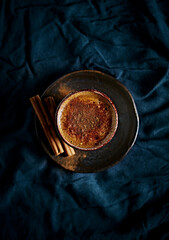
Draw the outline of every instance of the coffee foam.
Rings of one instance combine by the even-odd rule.
[[[71,95],[63,101],[59,109],[58,114],[57,121],[58,129],[63,138],[68,143],[73,146],[84,149],[96,148],[105,143],[115,131],[117,127],[117,113],[111,102],[105,97],[98,92],[88,91],[82,91]]]

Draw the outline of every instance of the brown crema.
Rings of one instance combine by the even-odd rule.
[[[108,137],[109,133],[116,130],[117,124],[117,113],[115,109],[112,105],[109,100],[102,95],[96,92],[92,91],[81,91],[71,95],[66,99],[63,102],[58,112],[58,129],[63,138],[70,144],[77,147],[87,149],[94,148],[98,146]]]

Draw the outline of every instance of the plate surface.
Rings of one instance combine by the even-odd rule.
[[[52,152],[37,118],[35,120],[35,126],[37,135],[39,140],[47,154],[56,162],[60,165],[66,169],[77,172],[81,172],[85,173],[90,172],[97,172],[105,169],[111,167],[122,159],[132,147],[136,139],[138,132],[139,124],[139,120],[137,110],[133,99],[130,93],[127,88],[114,78],[107,74],[98,71],[90,70],[83,70],[81,71],[73,72],[64,76],[60,78],[48,87],[42,95],[42,99],[48,96],[53,96],[57,104],[68,94],[72,92],[77,91],[84,89],[95,89],[104,93],[113,101],[116,107],[118,114],[119,119],[118,126],[117,130],[114,137],[108,144],[101,148],[97,150],[91,151],[86,151],[76,150],[76,155],[69,157],[62,155],[55,157]]]

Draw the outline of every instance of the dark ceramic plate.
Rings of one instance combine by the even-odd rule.
[[[55,157],[52,152],[37,118],[35,120],[36,133],[43,147],[46,152],[53,160],[66,169],[77,172],[81,172],[85,173],[90,172],[97,172],[105,169],[111,167],[122,159],[132,147],[136,139],[138,131],[139,125],[139,120],[135,104],[133,99],[129,91],[121,83],[111,76],[104,73],[98,71],[88,70],[83,70],[81,71],[73,72],[64,76],[60,78],[48,87],[42,95],[42,99],[48,96],[53,96],[57,104],[68,94],[72,92],[77,91],[84,89],[95,89],[100,91],[106,94],[114,103],[116,107],[118,113],[119,121],[117,130],[114,137],[108,144],[101,148],[97,150],[91,151],[86,151],[76,150],[76,155],[69,157],[62,155]]]

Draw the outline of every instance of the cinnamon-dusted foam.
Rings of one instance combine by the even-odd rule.
[[[80,148],[84,149],[97,148],[97,146],[104,144],[104,141],[110,137],[109,135],[114,135],[117,127],[117,112],[114,105],[103,95],[96,91],[89,91],[81,91],[71,95],[63,101],[58,112],[58,119],[57,123],[58,125],[58,129],[62,137],[71,145]]]

